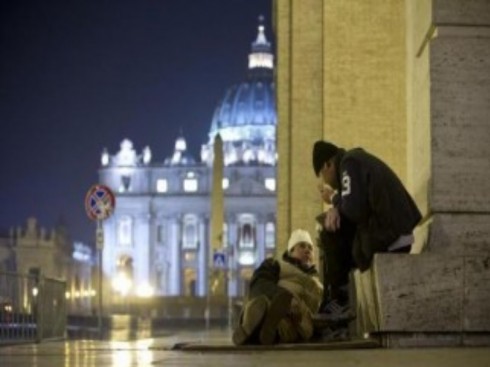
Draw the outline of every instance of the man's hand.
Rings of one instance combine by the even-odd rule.
[[[335,191],[328,186],[323,183],[320,183],[318,186],[319,191],[321,195],[323,201],[327,204],[331,205],[332,203],[331,199],[335,193]]]
[[[328,210],[326,214],[325,221],[324,226],[325,224],[325,229],[330,232],[334,232],[338,229],[340,228],[340,215],[337,208],[333,207]]]

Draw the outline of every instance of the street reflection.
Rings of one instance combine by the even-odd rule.
[[[131,366],[133,361],[132,357],[132,353],[128,350],[117,350],[112,353],[113,359],[112,357],[113,366],[126,367],[127,367]]]
[[[64,349],[65,362],[64,365],[66,367],[72,366],[81,367],[86,367],[91,366],[89,360],[90,352],[87,352],[87,348],[90,348],[90,344],[93,344],[89,341],[78,341],[74,342],[65,342]]]
[[[63,346],[64,358],[64,367],[80,367],[111,366],[116,367],[143,366],[150,366],[154,360],[154,352],[150,349],[154,342],[153,338],[135,341],[110,341],[104,342],[87,340],[71,341],[65,342]],[[35,354],[32,365],[37,366],[37,358]]]
[[[147,339],[145,340],[139,340],[136,342],[137,348],[137,365],[146,366],[144,365],[149,365],[152,363],[153,359],[153,351],[150,349],[154,342],[154,340],[152,339]]]
[[[139,340],[135,342],[127,342],[115,341],[111,342],[111,350],[113,350],[112,356],[113,356],[112,362],[114,367],[118,366],[125,367],[134,365],[133,362],[136,362],[135,366],[150,366],[153,360],[153,352],[149,349],[153,343],[153,339],[147,339],[143,340]]]

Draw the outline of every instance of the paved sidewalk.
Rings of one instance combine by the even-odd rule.
[[[362,349],[354,350],[308,351],[299,350],[291,351],[283,349],[236,351],[225,350],[221,351],[177,351],[171,349],[175,344],[184,342],[197,343],[220,344],[230,343],[230,336],[228,331],[213,330],[208,332],[182,332],[164,337],[143,339],[135,341],[103,341],[81,340],[58,342],[47,342],[40,344],[0,347],[0,367],[87,367],[102,366],[106,367],[153,366],[171,367],[176,366],[216,367],[225,366],[239,367],[252,366],[283,367],[323,366],[336,367],[382,366],[419,367],[490,367],[490,348],[437,348],[415,349]]]

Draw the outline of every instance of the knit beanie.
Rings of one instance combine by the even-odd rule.
[[[315,142],[313,149],[313,154],[312,158],[314,173],[318,176],[324,164],[329,160],[336,155],[339,149],[336,145],[325,141],[320,140],[320,141]]]
[[[310,236],[309,232],[305,230],[301,229],[297,229],[292,232],[292,233],[289,239],[287,248],[288,252],[292,250],[295,245],[302,242],[307,243],[313,246],[313,243]]]

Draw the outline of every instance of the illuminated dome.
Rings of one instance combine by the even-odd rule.
[[[251,51],[249,55],[248,74],[246,81],[232,86],[225,92],[224,96],[216,108],[212,120],[208,143],[202,146],[201,153],[201,159],[211,165],[212,160],[213,144],[215,135],[219,132],[223,140],[224,158],[225,165],[255,163],[275,166],[276,158],[275,133],[277,120],[275,102],[275,96],[273,80],[273,55],[271,51],[271,45],[266,39],[264,26],[259,23],[257,39],[252,43]]]

